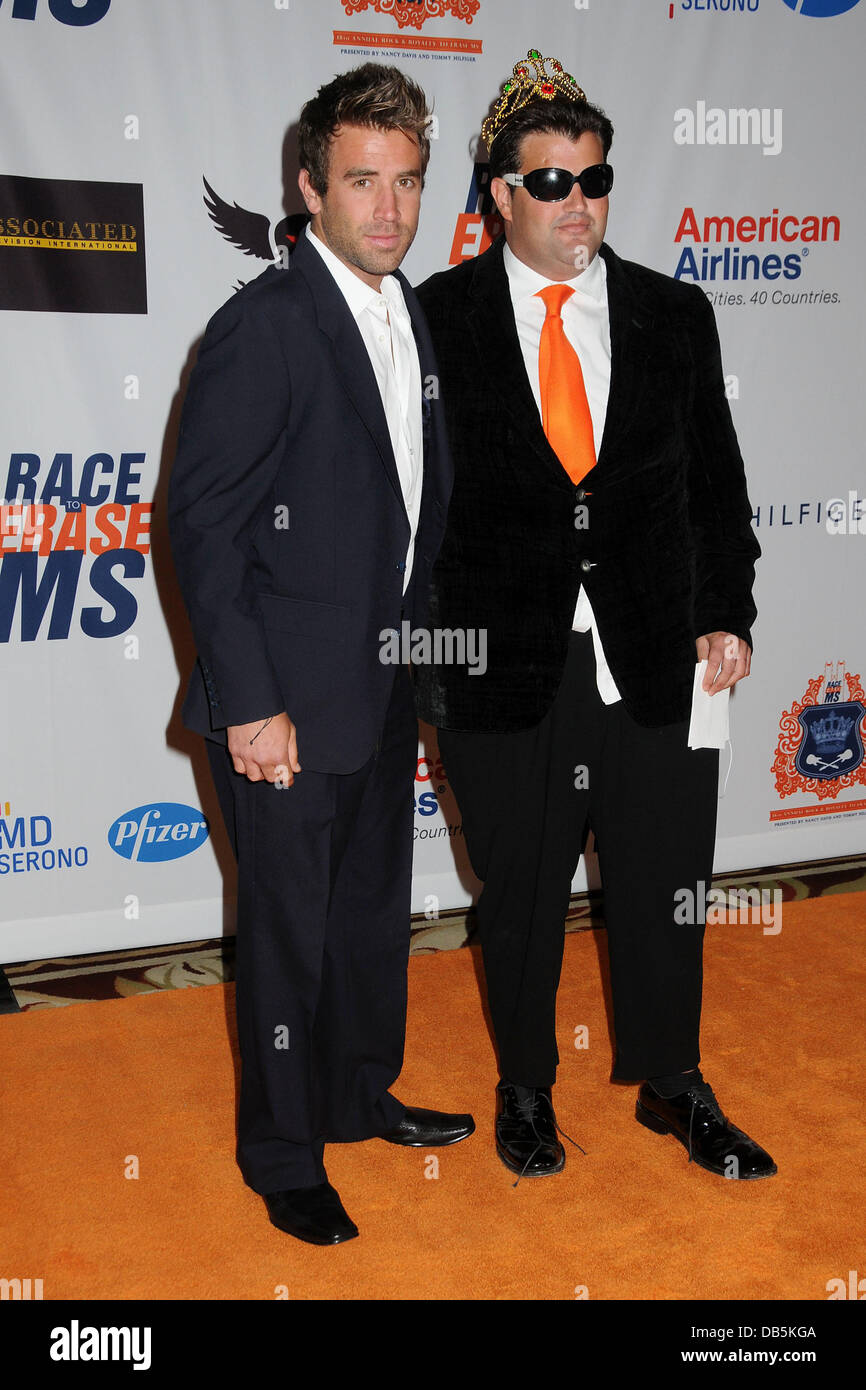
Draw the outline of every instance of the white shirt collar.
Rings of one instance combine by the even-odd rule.
[[[508,278],[513,302],[535,295],[540,289],[552,284],[567,283],[578,292],[586,294],[598,303],[602,303],[606,293],[606,267],[602,257],[597,253],[586,269],[575,277],[556,281],[545,278],[515,255],[506,242],[503,248],[503,258]]]
[[[321,256],[343,294],[350,310],[357,320],[364,311],[372,306],[383,297],[390,298],[386,291],[386,282],[393,281],[399,291],[399,286],[392,275],[383,277],[381,291],[370,286],[345,264],[311,229],[309,222],[305,229],[305,235]]]

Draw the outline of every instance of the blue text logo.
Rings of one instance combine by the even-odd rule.
[[[54,18],[64,24],[76,27],[82,27],[92,25],[104,18],[110,8],[111,0],[48,0],[48,9]],[[38,0],[12,0],[11,13],[13,19],[36,20]]]
[[[175,803],[154,803],[136,808],[125,813],[114,822],[108,832],[108,844],[120,856],[136,862],[160,862],[177,859],[191,853],[209,837],[208,824],[199,811],[189,806]]]
[[[797,13],[810,17],[830,17],[842,14],[855,7],[859,0],[782,0],[786,6]]]

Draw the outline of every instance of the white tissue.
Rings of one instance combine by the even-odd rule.
[[[696,665],[694,681],[688,743],[689,749],[706,748],[722,749],[729,740],[729,705],[730,687],[711,695],[701,688],[708,661],[704,660]]]

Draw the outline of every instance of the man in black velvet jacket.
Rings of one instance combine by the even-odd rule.
[[[556,1071],[555,1006],[571,881],[590,826],[595,834],[603,881],[616,1040],[613,1080],[642,1082],[635,1116],[648,1128],[680,1138],[694,1160],[718,1175],[755,1178],[776,1172],[771,1156],[728,1121],[698,1068],[704,912],[678,921],[675,905],[712,878],[719,749],[688,744],[696,660],[708,659],[701,689],[716,699],[750,671],[755,541],[742,461],[725,395],[714,315],[702,291],[620,258],[603,241],[607,221],[612,126],[556,62],[530,51],[482,130],[490,150],[491,189],[505,232],[484,254],[432,277],[417,290],[434,340],[456,472],[446,533],[433,576],[430,624],[487,631],[487,673],[446,664],[415,671],[418,713],[439,728],[440,752],[459,805],[472,867],[483,883],[477,922],[500,1065],[496,1149],[511,1171],[538,1177],[564,1167],[551,1093]],[[569,351],[575,350],[592,421],[589,471],[576,478],[549,440],[541,408],[545,367],[539,367],[547,288],[552,284]],[[578,431],[576,394],[570,387],[559,397]]]

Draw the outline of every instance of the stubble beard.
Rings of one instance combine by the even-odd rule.
[[[326,223],[324,216],[321,220],[322,230],[329,246],[340,258],[369,275],[382,276],[392,273],[399,267],[414,239],[414,231],[410,233],[405,224],[398,224],[390,229],[377,229],[373,227],[362,229],[346,228],[340,223]],[[401,239],[393,250],[375,248],[364,241],[365,235],[397,235]]]

